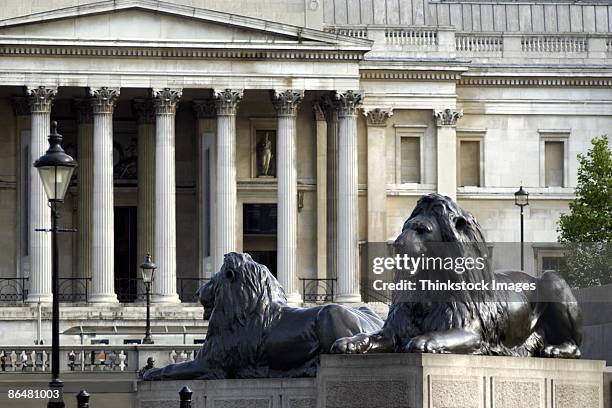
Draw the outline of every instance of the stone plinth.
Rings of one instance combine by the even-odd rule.
[[[371,354],[373,355],[324,356],[317,380],[318,408],[335,408],[415,407],[432,408],[437,407],[454,408],[498,408],[603,407],[603,393],[602,386],[604,362],[595,360],[555,360],[551,359],[425,354]]]
[[[192,408],[316,408],[315,380],[311,378],[302,378],[300,379],[269,379],[235,380],[183,381],[138,382],[135,408],[165,408],[178,406],[179,397],[178,392],[185,384],[193,390]]]
[[[323,355],[317,379],[268,379],[244,380],[186,381],[138,382],[135,408],[151,408],[175,406],[178,400],[178,391],[186,384],[193,390],[194,408],[246,407],[287,408],[515,408],[603,408],[603,378],[604,362],[595,360],[560,360],[533,358],[416,354],[373,354],[369,355]]]

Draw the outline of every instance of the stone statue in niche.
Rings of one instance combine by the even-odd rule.
[[[257,137],[257,177],[274,177],[273,168],[273,160],[274,156],[273,149],[273,144],[272,140],[276,133],[272,131],[257,131],[256,135]]]

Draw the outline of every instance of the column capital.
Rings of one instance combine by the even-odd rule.
[[[313,102],[312,106],[316,121],[324,121],[326,120],[325,116],[325,112],[322,105],[322,102],[318,101],[320,102]]]
[[[335,96],[331,94],[326,94],[328,95],[323,95],[320,99],[320,104],[326,119],[329,121],[338,120],[339,103]]]
[[[199,99],[193,100],[193,108],[196,114],[196,117],[199,119],[207,118],[208,119],[214,118],[216,115],[216,109],[215,100],[210,98],[205,99]]]
[[[335,97],[339,104],[339,116],[345,116],[356,115],[359,108],[360,108],[363,101],[363,91],[358,91],[349,90],[342,92],[336,92]]]
[[[367,125],[371,127],[385,127],[387,123],[387,119],[393,115],[393,110],[390,108],[376,108],[374,109],[366,110]]]
[[[72,110],[76,115],[76,120],[78,124],[89,124],[93,123],[93,112],[92,103],[89,99],[83,98],[79,98],[74,100],[72,106]]]
[[[458,119],[463,116],[463,109],[455,109],[447,108],[445,109],[434,109],[434,116],[436,119],[436,124],[438,127],[445,126],[452,126],[452,127],[456,126]]]
[[[41,86],[36,87],[28,87],[27,91],[29,104],[31,112],[50,113],[53,101],[57,93],[57,87]]]
[[[11,99],[11,103],[13,110],[15,116],[26,116],[30,114],[30,108],[28,103],[28,99],[25,97],[14,97]]]
[[[297,110],[304,97],[304,90],[299,90],[287,89],[289,90],[280,91],[276,90],[272,92],[272,102],[279,116],[294,116],[297,114]]]
[[[131,108],[135,117],[136,115],[138,125],[151,124],[155,124],[155,110],[154,105],[152,99],[148,98],[139,98],[132,100]]]
[[[215,89],[214,92],[215,101],[218,115],[235,115],[237,110],[237,106],[243,97],[243,89],[223,89],[221,90]]]
[[[112,113],[116,105],[117,100],[120,94],[120,88],[100,87],[102,88],[90,88],[89,91],[90,99],[92,106],[94,114]]]
[[[182,89],[178,88],[165,88],[161,89],[153,89],[153,101],[155,109],[155,112],[157,115],[162,114],[175,114],[178,103],[182,96]]]

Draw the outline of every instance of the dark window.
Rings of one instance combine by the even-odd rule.
[[[250,235],[265,235],[276,234],[277,230],[277,208],[276,204],[244,204],[243,209],[243,233]]]

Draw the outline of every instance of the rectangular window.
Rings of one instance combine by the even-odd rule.
[[[561,188],[564,184],[564,143],[561,141],[545,141],[545,155],[544,159],[545,175],[545,187],[560,186]]]
[[[401,137],[401,149],[400,153],[401,159],[401,167],[400,171],[401,175],[401,183],[421,183],[421,178],[420,169],[421,165],[420,160],[421,150],[419,137]]]
[[[562,256],[542,256],[542,266],[541,271],[544,272],[549,271],[553,271],[558,273],[564,270],[566,263],[566,259]]]
[[[480,175],[481,171],[480,166],[480,141],[464,140],[459,142],[458,156],[459,155],[457,166],[458,166],[458,170],[457,174],[460,187],[469,186],[480,186]]]

